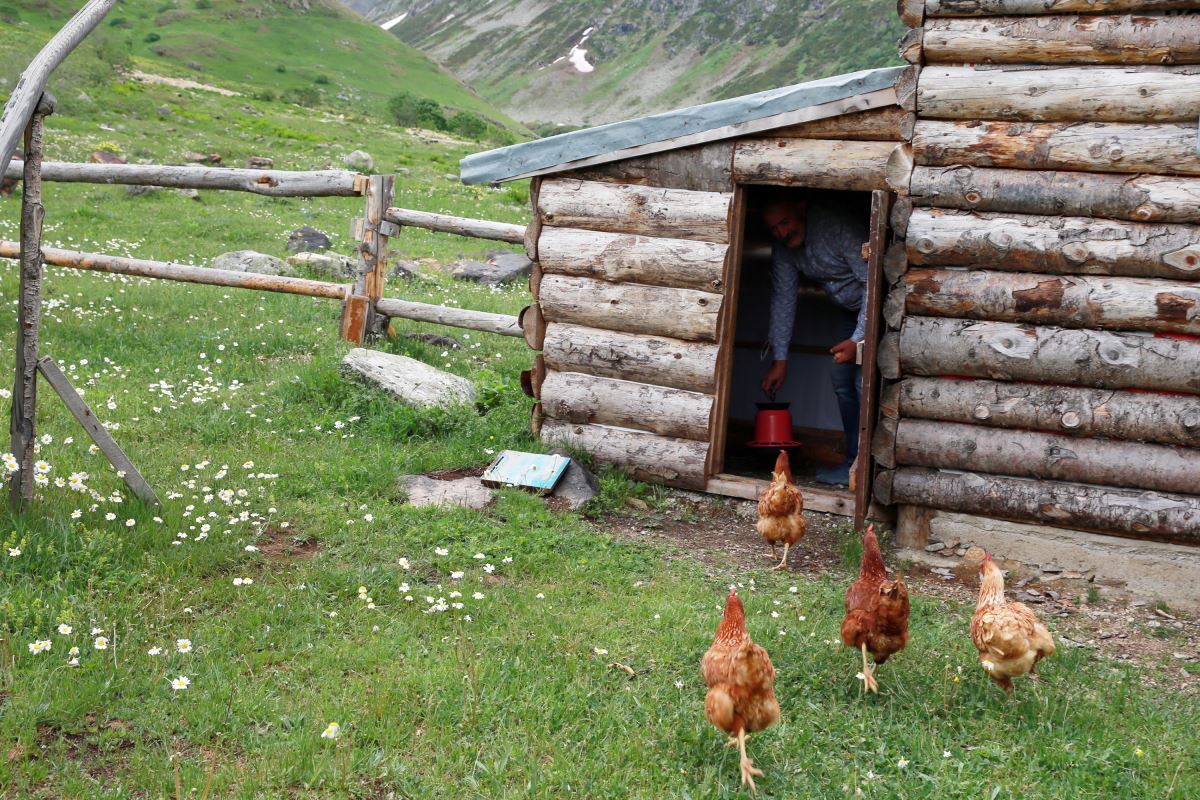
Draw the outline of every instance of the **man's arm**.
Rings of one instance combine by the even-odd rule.
[[[781,260],[777,244],[772,251],[772,294],[769,313],[769,329],[768,336],[772,357],[776,361],[787,361],[793,332],[798,286],[798,276],[792,265]]]

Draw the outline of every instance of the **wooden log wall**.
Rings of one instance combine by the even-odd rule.
[[[1200,544],[1200,263],[1200,161],[1196,121],[1200,114],[1200,12],[1200,0],[899,0],[898,11],[910,29],[899,47],[915,71],[910,103],[915,115],[909,145],[893,151],[884,176],[899,197],[891,217],[898,240],[888,251],[884,270],[891,287],[883,313],[889,329],[879,347],[878,364],[886,379],[872,451],[885,469],[876,482],[879,501],[985,514],[1007,519]],[[920,510],[906,509],[900,519],[921,520]]]

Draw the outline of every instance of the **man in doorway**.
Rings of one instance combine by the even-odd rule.
[[[857,364],[859,349],[865,337],[867,267],[862,255],[862,245],[868,238],[868,221],[853,209],[834,204],[810,203],[802,193],[781,191],[768,199],[761,212],[772,238],[773,290],[770,307],[768,340],[773,361],[762,381],[762,389],[772,397],[786,381],[789,351],[795,319],[798,285],[801,278],[820,284],[842,313],[834,332],[832,383],[847,443],[846,460],[838,466],[817,471],[816,480],[831,485],[848,485],[850,468],[857,456],[861,383],[861,370]]]

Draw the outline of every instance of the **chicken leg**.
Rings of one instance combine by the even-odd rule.
[[[868,664],[866,643],[862,642],[861,648],[863,659],[863,668],[862,672],[864,679],[864,692],[871,692],[878,693],[878,685],[873,675],[874,668]]]
[[[782,560],[780,562],[777,566],[773,567],[771,571],[782,570],[787,570],[787,558],[791,543],[785,542]],[[772,545],[773,549],[774,552],[774,545]]]
[[[745,746],[746,740],[746,733],[743,727],[736,736],[740,754],[740,767],[741,771],[742,785],[748,785],[751,789],[752,793],[756,793],[756,787],[753,778],[764,774],[762,770],[755,768],[752,761],[747,755]]]

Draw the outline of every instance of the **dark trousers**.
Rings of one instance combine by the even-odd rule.
[[[834,363],[831,374],[831,382],[838,404],[843,430],[847,439],[846,452],[848,461],[853,462],[857,455],[859,443],[859,424],[861,397],[861,367],[852,361],[844,364]],[[846,340],[853,334],[857,321],[857,312],[845,311],[837,328],[837,338],[835,343]]]

